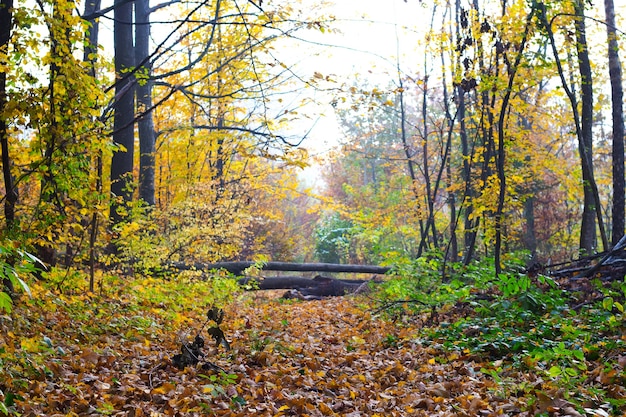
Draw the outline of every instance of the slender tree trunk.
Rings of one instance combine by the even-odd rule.
[[[524,238],[523,238],[526,250],[529,250],[532,259],[536,258],[537,243],[535,227],[535,219],[534,208],[535,196],[528,196],[524,202],[524,209],[523,211],[526,224],[526,229],[524,232]]]
[[[591,70],[587,49],[585,29],[585,23],[583,19],[578,18],[575,24],[576,30],[576,39],[578,55],[578,61],[581,78],[581,95],[582,107],[581,114],[582,154],[580,158],[591,162],[592,150],[592,138],[593,96]],[[592,175],[592,168],[590,165],[588,169],[583,171],[583,183],[584,201],[580,240],[580,249],[585,251],[585,255],[593,254],[597,246],[595,217],[597,208],[594,203],[593,196],[589,182]],[[581,10],[583,6],[579,4],[579,0],[576,0],[576,15],[581,16]]]
[[[6,225],[7,229],[12,229],[15,221],[15,207],[18,199],[18,195],[11,171],[12,162],[9,152],[8,126],[5,116],[5,109],[8,101],[6,88],[7,80],[6,72],[0,70],[0,145],[2,153],[2,166],[5,191],[4,212]],[[12,9],[13,7],[13,0],[1,0],[0,5],[0,51],[6,52],[8,49],[13,23]],[[8,65],[8,63],[0,60],[1,65]]]
[[[399,93],[400,115],[400,137],[404,153],[407,163],[407,168],[409,173],[409,177],[411,181],[411,189],[417,202],[419,202],[419,193],[417,189],[417,180],[414,165],[406,132],[406,117],[403,92],[404,90],[402,79],[399,77],[399,87],[400,95]],[[424,239],[426,231],[425,232],[423,222],[420,216],[419,225],[420,223],[420,238]],[[421,247],[417,254],[417,257],[421,257]],[[422,213],[418,213],[419,216]]]
[[[449,224],[448,229],[450,236],[449,243],[446,248],[445,258],[453,262],[458,262],[458,244],[456,232],[457,226],[457,212],[455,194],[452,190],[452,166],[450,154],[452,149],[452,143],[456,114],[453,117],[450,107],[449,95],[447,85],[446,76],[445,71],[442,75],[443,83],[443,100],[447,124],[447,137],[446,148],[443,160],[441,174],[445,168],[445,180],[446,184],[447,200],[449,211]],[[441,64],[442,68],[446,68],[445,56],[443,46],[440,53]],[[457,113],[459,109],[457,106]]]
[[[473,233],[474,225],[472,219],[472,207],[471,200],[473,196],[473,190],[471,186],[471,164],[469,139],[467,134],[466,117],[466,92],[462,84],[456,86],[454,92],[455,96],[455,100],[458,106],[457,115],[459,122],[459,129],[458,133],[461,146],[462,158],[462,164],[461,176],[465,185],[463,196],[460,203],[460,209],[463,215],[463,253],[464,263],[467,264],[471,261],[474,250],[473,243]],[[455,34],[458,44],[462,43],[461,30],[463,27],[463,20],[462,16],[464,12],[461,6],[460,0],[455,0]],[[461,63],[457,61],[457,64],[460,68]]]
[[[624,157],[624,129],[622,71],[619,56],[619,49],[616,32],[614,2],[613,0],[604,0],[608,42],[608,50],[609,72],[611,87],[612,109],[612,161],[613,191],[612,212],[613,216],[612,229],[612,244],[615,245],[624,236],[625,220],[625,190]]]
[[[0,144],[2,155],[2,165],[5,190],[4,212],[6,225],[6,229],[10,231],[13,227],[15,222],[15,207],[18,199],[18,195],[11,171],[12,162],[9,153],[8,125],[4,115],[8,99],[7,98],[6,84],[7,84],[6,72],[0,70]],[[12,12],[13,0],[1,0],[0,5],[0,51],[4,52],[8,50],[9,43],[13,24]],[[12,280],[3,277],[2,282],[3,286],[0,291],[5,290],[11,297],[14,290]],[[0,65],[8,67],[8,63],[0,59]]]
[[[90,76],[96,78],[97,50],[99,34],[99,20],[94,18],[89,21],[90,25],[85,36],[85,45],[83,61],[89,64],[88,69]],[[99,225],[99,219],[98,210],[94,209],[91,217],[89,235],[89,267],[90,271],[89,286],[89,291],[93,293],[95,288],[96,247],[96,243]],[[96,169],[96,179],[95,188],[97,193],[102,193],[102,176],[103,172],[102,155],[99,151],[92,162]],[[100,9],[101,0],[89,0],[85,2],[84,16],[90,16]]]
[[[589,201],[586,193],[584,204],[587,209],[587,216],[593,207],[601,207],[599,195],[591,167],[590,153],[587,149],[579,112],[577,99],[565,77],[564,70],[558,52],[551,25],[546,16],[546,8],[544,4],[538,3],[539,16],[547,33],[563,88],[570,102],[573,119],[575,126],[585,190],[590,189],[593,200]],[[595,246],[595,229],[589,230],[590,219],[583,217],[583,223],[581,227],[580,250],[588,253],[592,252]],[[576,11],[579,16],[577,20],[576,31],[583,30],[577,37],[577,42],[584,41],[584,45],[578,44],[576,49],[584,56],[586,51],[586,59],[582,59],[588,63],[588,51],[586,47],[586,39],[584,35],[584,12],[581,16],[583,5],[576,6]],[[583,85],[588,93],[591,86],[590,72],[586,68],[580,70],[581,74],[587,74],[583,81]],[[596,212],[599,222],[600,230],[606,249],[606,239],[600,209]],[[593,100],[592,96],[586,96],[587,104],[583,103],[584,110],[588,112],[593,110],[591,105]],[[591,125],[587,124],[587,135],[591,135]],[[583,21],[583,28],[579,27],[581,21]],[[589,81],[585,88],[585,79]],[[589,113],[587,123],[590,123]],[[587,208],[588,204],[593,206]]]
[[[139,145],[140,156],[139,165],[139,198],[152,207],[155,203],[155,166],[156,136],[154,128],[152,105],[152,93],[153,83],[151,75],[152,67],[149,57],[149,45],[151,28],[150,23],[150,13],[149,0],[135,0],[135,43],[135,55],[137,66],[141,66],[138,71],[142,79],[137,88],[137,109],[140,116],[138,123]]]
[[[125,0],[115,0],[114,19],[114,54],[116,78],[114,113],[114,125],[113,140],[115,144],[123,148],[114,153],[111,166],[111,191],[113,200],[111,206],[110,216],[114,224],[120,222],[124,217],[122,211],[126,203],[132,201],[132,188],[134,141],[134,97],[135,79],[130,73],[135,65],[133,39],[132,20],[133,3]]]
[[[508,83],[504,97],[503,97],[497,124],[498,130],[498,148],[496,161],[497,163],[497,173],[499,181],[499,186],[498,199],[495,220],[495,230],[496,234],[495,239],[494,258],[496,275],[501,272],[501,255],[503,235],[503,223],[504,207],[506,192],[505,160],[506,156],[505,147],[505,118],[509,111],[509,104],[515,77],[523,56],[532,20],[536,10],[533,7],[526,19],[526,25],[520,45],[516,48],[517,52],[514,63],[512,67],[507,68],[508,79]]]
[[[580,247],[587,254],[593,253],[597,247],[596,228],[596,220],[597,220],[603,244],[604,250],[608,250],[608,246],[601,213],[601,207],[595,186],[595,181],[593,169],[593,100],[592,73],[586,36],[586,26],[583,0],[574,0],[576,18],[575,23],[578,62],[581,79],[581,149],[582,153],[581,158],[585,161],[587,168],[583,173],[584,206],[581,230]]]
[[[428,82],[429,78],[428,61],[428,53],[424,52],[424,70],[425,74],[423,84],[422,110],[423,146],[422,165],[426,197],[426,202],[428,210],[428,215],[425,229],[425,233],[422,237],[418,251],[421,253],[423,248],[428,247],[428,236],[429,230],[432,231],[432,239],[433,247],[437,249],[438,243],[438,239],[434,217],[434,196],[436,192],[433,188],[429,161],[430,157],[429,152],[428,106]],[[433,8],[430,25],[431,29],[434,27],[434,21],[436,5]]]
[[[444,107],[446,116],[448,132],[448,139],[446,147],[448,152],[445,159],[442,163],[445,164],[446,174],[446,183],[447,201],[449,209],[449,223],[448,230],[450,237],[449,244],[446,246],[445,259],[454,262],[458,262],[458,250],[457,227],[458,223],[457,216],[457,210],[455,193],[452,189],[452,165],[450,153],[452,150],[452,142],[454,134],[454,127],[459,108],[456,109],[457,113],[453,116],[451,111],[445,71],[442,75],[443,79],[443,89]],[[451,13],[452,6],[449,2],[443,15],[442,26],[442,32],[444,32],[447,12]],[[446,68],[444,49],[442,44],[440,51],[441,68]],[[452,40],[452,35],[453,31],[450,22],[449,32]],[[454,87],[451,92],[454,96]],[[444,275],[445,273],[445,265],[444,267]]]

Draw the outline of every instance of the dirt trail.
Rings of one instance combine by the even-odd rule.
[[[224,373],[190,367],[180,371],[172,365],[171,357],[178,352],[185,328],[191,337],[206,318],[205,305],[177,313],[161,302],[141,307],[121,300],[95,303],[86,298],[57,300],[50,298],[17,311],[13,322],[0,322],[0,400],[12,410],[27,416],[208,416],[423,416],[532,415],[523,412],[525,399],[511,397],[493,379],[480,372],[481,366],[470,355],[451,354],[420,339],[419,323],[399,325],[371,316],[359,297],[338,297],[317,301],[282,301],[265,296],[237,301],[225,308],[226,317],[221,326],[232,347],[230,351],[215,347],[205,331],[204,362],[209,361],[224,369]],[[28,322],[19,317],[31,316]]]
[[[252,310],[240,310],[239,315],[246,325],[233,333],[234,346],[243,342],[245,354],[238,357],[234,370],[241,376],[236,393],[247,401],[241,410],[224,411],[221,415],[272,415],[323,416],[328,415],[355,416],[399,416],[504,415],[521,412],[515,399],[499,398],[497,385],[479,372],[481,366],[471,361],[469,357],[442,356],[439,350],[419,343],[419,329],[408,326],[398,326],[370,316],[367,312],[355,305],[355,299],[338,297],[324,300],[289,304],[274,302],[260,303]]]

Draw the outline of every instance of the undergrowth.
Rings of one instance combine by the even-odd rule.
[[[437,348],[444,352],[471,356],[486,364],[480,371],[485,375],[494,379],[502,389],[502,395],[514,395],[537,394],[537,384],[529,382],[519,375],[532,373],[540,376],[546,383],[539,384],[542,392],[551,390],[577,406],[581,411],[603,405],[617,415],[626,407],[626,394],[622,389],[612,393],[602,387],[607,384],[626,385],[626,331],[626,318],[623,305],[626,294],[626,280],[606,283],[598,279],[590,281],[593,291],[582,292],[569,281],[558,282],[548,276],[540,275],[532,277],[525,273],[523,256],[509,258],[505,272],[496,278],[493,267],[493,260],[489,259],[466,266],[448,264],[447,277],[442,274],[443,260],[436,254],[411,262],[405,262],[379,292],[381,306],[377,311],[383,311],[395,320],[410,320],[420,318],[423,328],[419,338],[421,343]]]
[[[35,386],[49,386],[60,378],[68,366],[84,380],[90,380],[90,369],[96,367],[115,368],[121,360],[130,372],[134,372],[129,368],[131,361],[141,364],[153,363],[155,368],[166,366],[181,344],[201,328],[195,329],[206,317],[201,317],[213,306],[229,306],[240,289],[233,278],[218,274],[206,279],[181,276],[166,280],[152,277],[122,278],[110,275],[99,276],[103,291],[96,293],[85,291],[86,277],[82,275],[83,280],[68,279],[64,271],[53,269],[42,280],[29,283],[31,295],[20,297],[10,314],[0,315],[0,416],[17,413],[16,407],[24,398],[26,391],[32,391]],[[221,372],[206,377],[213,392],[220,392],[233,383],[233,376]],[[58,389],[70,393],[85,390],[84,381],[72,386],[63,386]],[[83,410],[107,415],[107,403],[103,402],[100,410]],[[32,398],[26,407],[34,406]],[[59,291],[59,281],[65,283]]]

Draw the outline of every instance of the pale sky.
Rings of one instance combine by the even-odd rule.
[[[418,68],[422,58],[415,53],[429,26],[431,12],[418,1],[388,0],[383,2],[379,0],[366,0],[354,1],[336,0],[335,5],[329,8],[327,14],[335,15],[337,32],[326,32],[306,31],[300,35],[312,43],[299,43],[285,48],[282,57],[287,63],[293,63],[297,72],[310,78],[316,72],[335,80],[337,88],[343,84],[351,84],[357,76],[361,79],[366,78],[373,84],[385,86],[397,79],[396,58],[400,50],[400,64],[403,71],[411,72],[411,68]],[[317,121],[303,144],[313,154],[324,153],[338,144],[340,139],[340,130],[330,103],[334,94],[316,91],[310,87],[302,93],[303,97],[309,95],[319,102],[319,106],[308,106],[309,115]],[[309,129],[313,122],[302,122],[303,132]],[[332,88],[334,83],[323,83],[323,86]]]

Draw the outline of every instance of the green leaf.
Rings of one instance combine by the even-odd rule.
[[[10,296],[6,292],[0,291],[0,311],[4,310],[6,313],[10,313],[12,310],[12,300]]]
[[[602,302],[602,305],[605,310],[610,311],[612,310],[614,303],[614,301],[612,297],[605,297]]]
[[[555,378],[561,375],[562,371],[561,370],[558,366],[552,366],[548,371],[548,375],[553,378]]]
[[[574,350],[573,352],[573,356],[577,359],[582,361],[586,360],[585,359],[584,353],[580,350]]]

